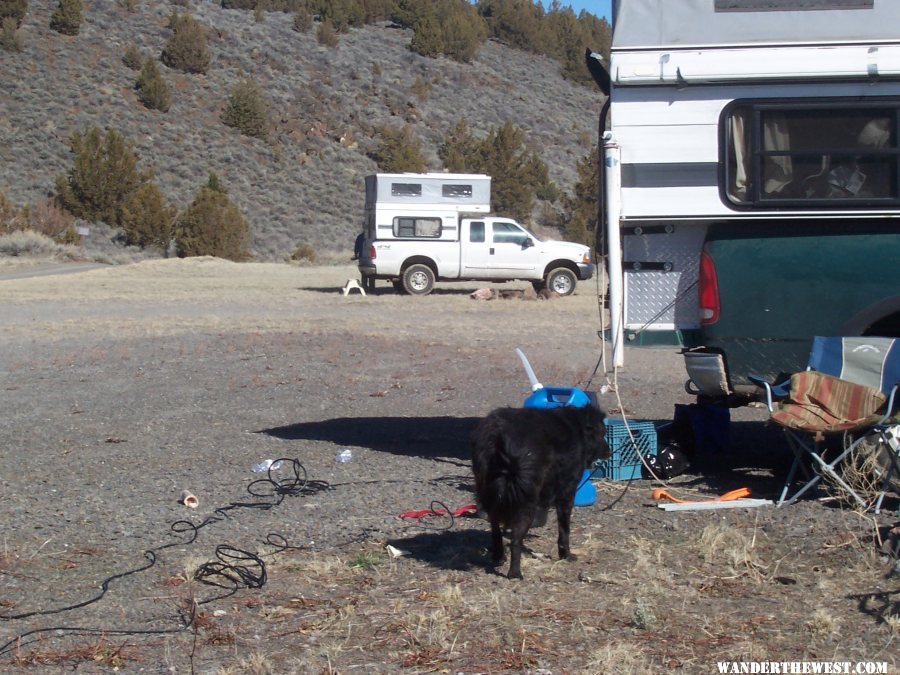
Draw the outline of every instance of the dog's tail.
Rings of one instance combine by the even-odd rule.
[[[481,506],[489,513],[495,514],[504,520],[524,506],[536,504],[538,496],[537,491],[539,482],[538,469],[530,454],[523,455],[510,445],[507,434],[496,434],[493,439],[493,450],[488,461],[485,473],[487,480],[481,495]]]

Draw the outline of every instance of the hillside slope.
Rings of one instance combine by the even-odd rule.
[[[187,75],[159,65],[173,92],[173,105],[167,113],[146,110],[133,92],[137,74],[121,62],[127,46],[134,42],[144,55],[157,57],[171,34],[167,26],[172,11],[186,9],[162,0],[142,0],[131,13],[118,2],[85,2],[85,20],[78,37],[65,37],[47,27],[56,0],[31,0],[21,31],[25,46],[21,53],[0,51],[0,188],[18,208],[35,202],[52,191],[55,178],[72,167],[72,156],[66,143],[72,132],[93,126],[116,129],[134,144],[142,166],[153,166],[159,184],[170,201],[182,210],[214,170],[251,225],[253,251],[258,259],[284,260],[301,241],[322,253],[350,250],[361,220],[363,176],[377,167],[365,154],[377,141],[375,130],[385,123],[412,124],[426,151],[431,170],[441,170],[436,149],[452,125],[463,115],[479,136],[508,118],[527,131],[527,140],[547,163],[551,178],[565,191],[571,191],[577,162],[596,140],[596,119],[602,101],[599,92],[562,80],[555,62],[489,42],[472,65],[422,57],[406,49],[412,32],[381,23],[343,34],[336,49],[318,45],[314,34],[292,31],[293,15],[270,12],[258,23],[252,12],[222,9],[217,2],[191,2],[187,10],[209,29],[212,62],[207,75]],[[234,84],[246,76],[254,79],[266,95],[276,129],[269,143],[249,138],[222,124],[219,117]]]

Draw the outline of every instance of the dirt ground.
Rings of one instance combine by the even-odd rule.
[[[575,509],[572,539],[577,561],[556,560],[554,518],[530,533],[521,582],[509,581],[488,564],[488,523],[474,517],[399,518],[401,513],[433,507],[455,509],[473,501],[467,436],[479,418],[497,406],[522,404],[530,386],[513,348],[522,347],[543,384],[601,389],[601,405],[635,420],[671,420],[675,404],[688,404],[680,355],[673,349],[630,350],[619,374],[593,373],[601,352],[596,288],[584,281],[575,296],[548,301],[469,299],[477,285],[442,284],[427,298],[398,297],[386,287],[367,297],[339,292],[355,268],[232,263],[204,258],[157,261],[64,274],[18,276],[8,265],[0,269],[1,520],[5,524],[0,552],[0,668],[3,672],[290,673],[570,673],[719,672],[717,662],[795,661],[900,665],[900,584],[880,541],[900,519],[894,497],[880,516],[861,514],[834,500],[810,498],[789,507],[670,512],[657,507],[648,480],[596,482],[597,504]],[[676,496],[698,500],[748,486],[759,499],[776,497],[790,463],[789,452],[761,409],[733,410],[729,448],[703,448],[691,470],[666,486]],[[283,458],[272,474],[253,472],[254,464]],[[184,489],[198,498],[196,510],[181,503]],[[353,453],[348,464],[334,459],[343,448]]]

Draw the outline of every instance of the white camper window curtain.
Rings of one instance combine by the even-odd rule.
[[[742,202],[747,201],[751,154],[749,147],[749,139],[747,131],[748,112],[747,108],[737,108],[729,118],[730,146],[732,152],[729,190],[729,195],[736,201]]]

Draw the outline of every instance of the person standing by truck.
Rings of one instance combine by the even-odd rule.
[[[351,260],[358,260],[362,254],[365,241],[365,232],[360,232],[355,240],[354,247],[354,253]]]

